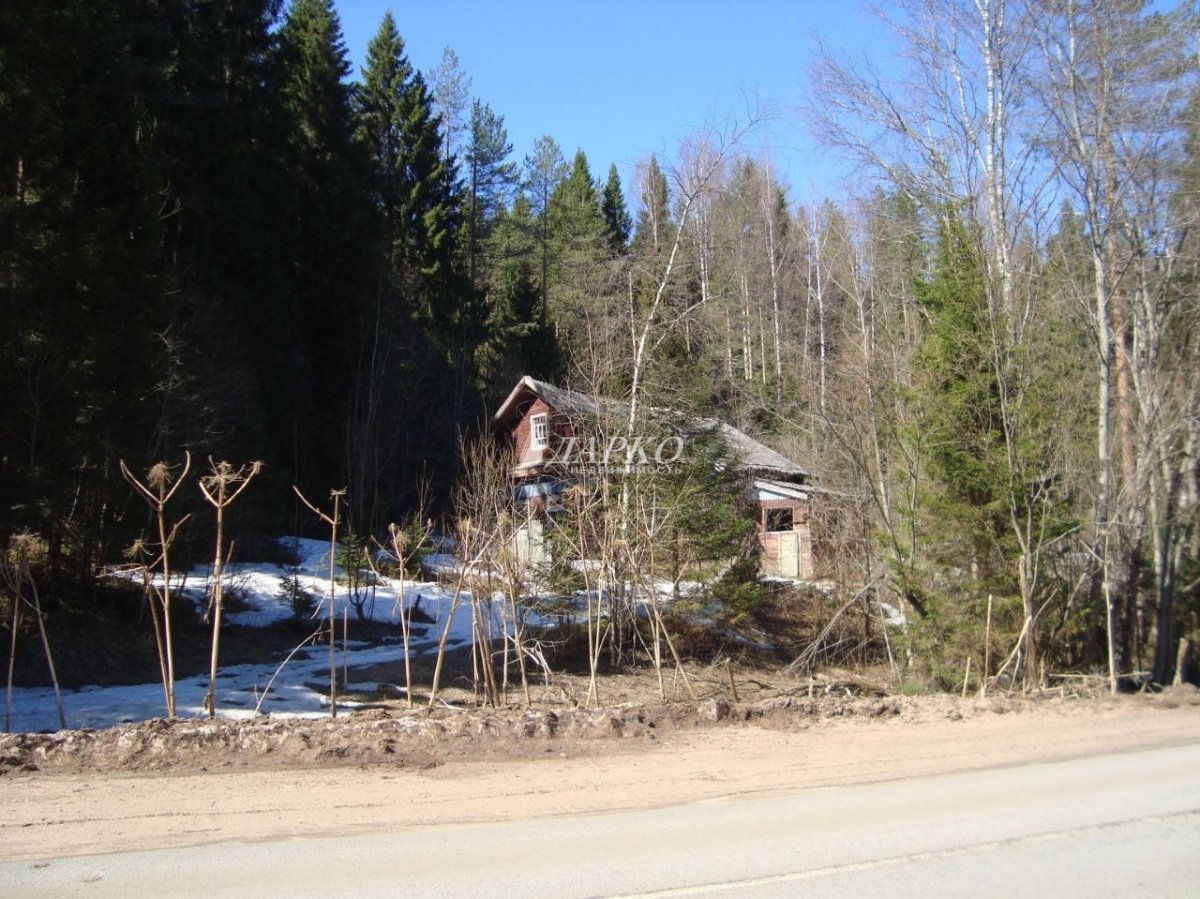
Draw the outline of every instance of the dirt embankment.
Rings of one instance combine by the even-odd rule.
[[[601,711],[373,712],[320,721],[148,722],[103,731],[0,737],[0,857],[42,864],[56,857],[233,841],[257,841],[323,835],[349,836],[405,827],[428,827],[627,810],[1049,761],[1200,741],[1200,692],[1189,688],[1153,696],[1014,699],[779,697],[738,705],[717,698],[677,705],[633,706]]]
[[[708,728],[730,729],[750,725],[782,731],[803,731],[833,721],[883,721],[904,726],[1008,714],[1076,715],[1118,710],[1200,707],[1200,692],[1190,687],[1150,696],[1128,697],[993,696],[983,699],[946,696],[861,698],[833,695],[787,695],[741,704],[718,699],[591,710],[568,708],[557,710],[412,710],[374,709],[327,719],[255,719],[248,721],[160,719],[102,729],[0,736],[0,774],[113,772],[148,773],[270,769],[316,766],[380,766],[423,769],[458,760],[538,758],[548,753],[585,756],[647,748],[669,737]]]

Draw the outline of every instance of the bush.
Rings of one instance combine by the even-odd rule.
[[[729,567],[711,589],[712,596],[723,603],[725,617],[729,623],[735,625],[741,623],[758,608],[764,599],[765,587],[758,579],[758,571],[757,560],[753,558],[742,558]]]
[[[281,583],[278,595],[283,602],[289,606],[296,621],[301,621],[312,616],[318,606],[318,599],[315,594],[305,589],[300,582],[298,569],[293,568]]]

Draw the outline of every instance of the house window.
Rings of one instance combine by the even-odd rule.
[[[545,413],[536,414],[531,417],[531,424],[532,446],[536,448],[543,448],[547,446],[549,442],[548,427],[548,415]]]
[[[783,508],[769,508],[765,510],[765,527],[768,532],[784,532],[793,530],[793,509],[789,507]]]

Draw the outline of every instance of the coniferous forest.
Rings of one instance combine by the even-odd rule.
[[[1200,632],[1200,128],[1193,3],[1154,13],[1140,0],[1053,2],[910,0],[894,5],[896,53],[906,69],[894,80],[827,50],[817,62],[807,117],[828,150],[858,164],[857,190],[809,206],[795,201],[756,139],[754,114],[688,135],[671,158],[647,156],[628,185],[614,167],[545,136],[529,149],[511,146],[501,110],[472,95],[470,78],[449,50],[434,71],[418,72],[407,57],[402,18],[384,17],[355,81],[332,0],[24,0],[0,5],[0,542],[36,541],[35,576],[50,622],[89,615],[104,598],[97,572],[121,561],[154,524],[120,467],[169,480],[186,458],[265,464],[238,510],[239,538],[302,532],[315,523],[296,498],[344,488],[347,528],[380,536],[431,494],[434,512],[449,515],[464,442],[478,435],[522,373],[600,394],[722,418],[803,461],[821,489],[812,515],[821,578],[904,611],[908,623],[893,658],[933,684],[953,686],[967,660],[1012,656],[1014,676],[1034,681],[1055,670],[1174,677],[1180,640]],[[212,509],[190,488],[178,512],[210,547]]]

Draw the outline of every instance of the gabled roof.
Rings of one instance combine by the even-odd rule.
[[[522,411],[523,400],[541,398],[551,408],[562,413],[598,416],[606,405],[594,397],[577,391],[552,385],[526,375],[522,377],[493,417],[493,421],[499,425]],[[614,404],[610,401],[607,406],[610,410]]]
[[[798,478],[808,478],[808,473],[803,467],[755,439],[728,424],[710,419],[704,419],[700,422],[707,427],[709,422],[718,426],[731,451],[742,463],[744,467],[753,472],[775,472]]]
[[[570,389],[555,386],[524,375],[492,418],[496,425],[505,424],[523,413],[526,402],[540,398],[553,410],[561,413],[597,417],[604,413],[620,413],[628,408],[626,404],[613,400],[602,399]],[[727,423],[710,418],[694,419],[695,425],[706,430],[718,429],[732,452],[746,470],[755,473],[772,473],[790,479],[803,480],[808,478],[808,473],[802,466]]]

